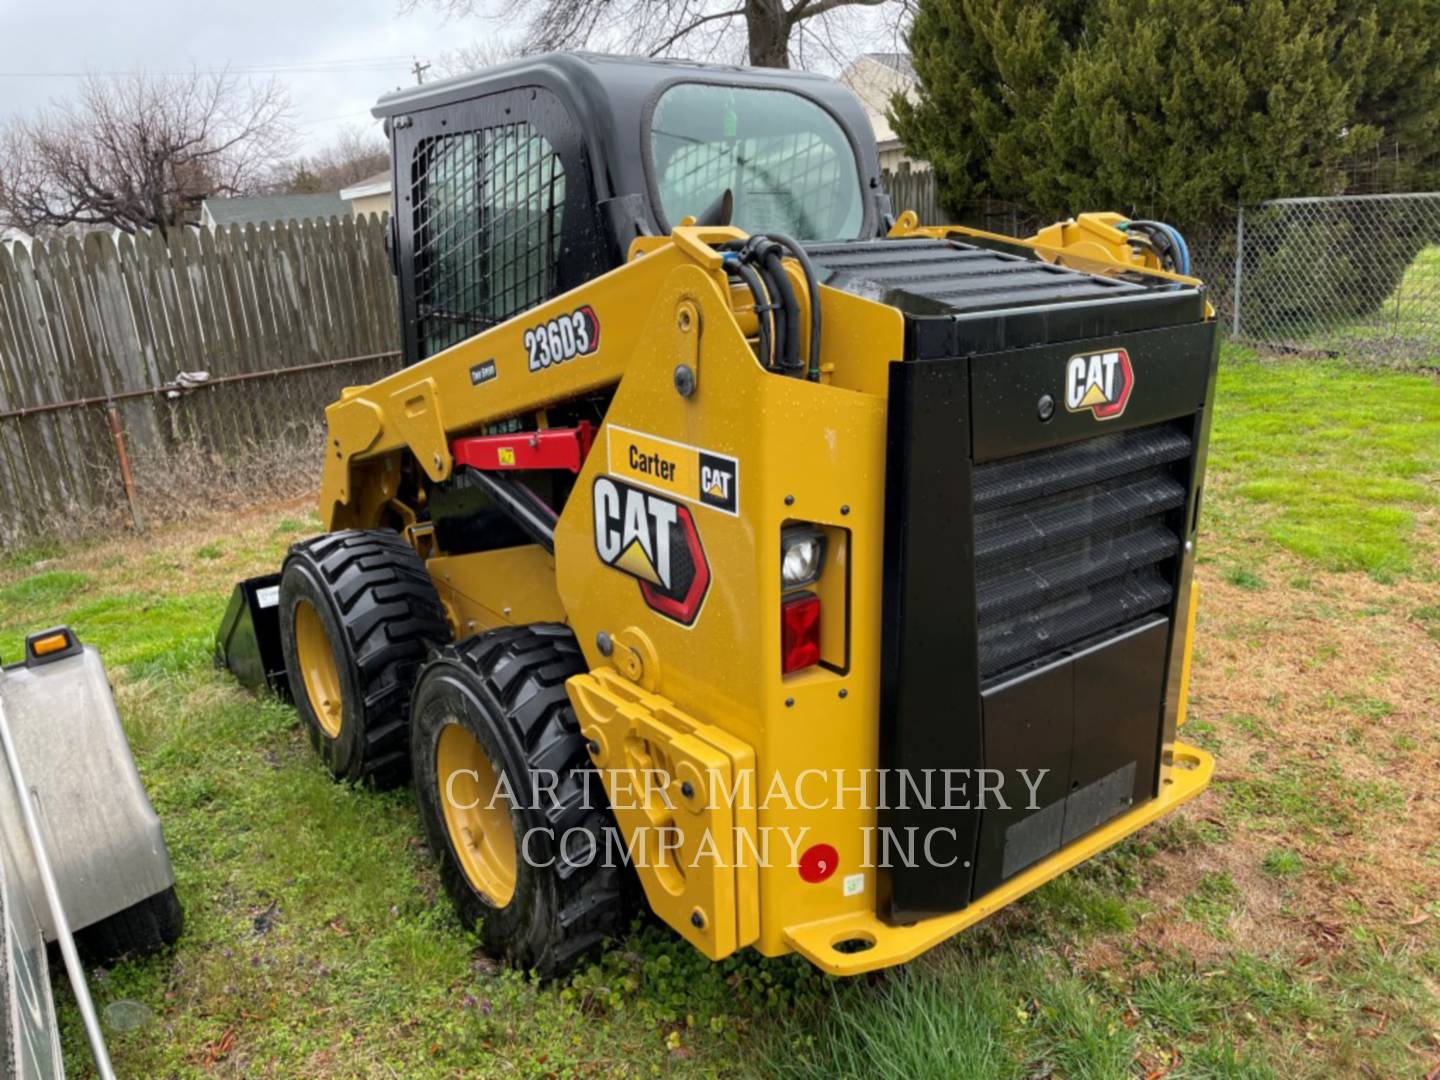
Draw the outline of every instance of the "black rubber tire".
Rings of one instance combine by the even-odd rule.
[[[78,950],[89,965],[107,967],[125,959],[149,955],[175,943],[183,930],[183,911],[173,885],[166,889],[87,927],[77,930],[74,935]]]
[[[612,813],[564,688],[565,679],[587,670],[571,630],[563,625],[537,624],[491,631],[444,650],[424,668],[415,690],[410,744],[417,802],[431,848],[439,859],[441,878],[466,928],[478,928],[486,950],[513,965],[550,979],[572,970],[588,953],[626,928],[635,892],[630,886],[633,870],[605,852],[619,853]],[[516,892],[503,907],[497,907],[473,888],[457,861],[443,817],[436,754],[441,731],[452,722],[467,726],[517,799],[510,818],[517,839],[536,829],[528,848],[533,859],[517,858]],[[533,772],[550,769],[557,777],[553,790],[531,799]]]
[[[409,777],[407,728],[411,693],[421,664],[432,649],[451,640],[451,630],[433,583],[422,560],[400,535],[387,530],[346,530],[293,544],[283,565],[279,597],[281,641],[292,694],[316,750],[337,780],[381,788],[403,784]],[[296,605],[307,599],[316,610],[333,651],[341,690],[341,726],[336,737],[326,732],[317,719],[297,663],[294,626]]]

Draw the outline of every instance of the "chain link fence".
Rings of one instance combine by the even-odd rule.
[[[1197,270],[1210,283],[1232,339],[1271,351],[1331,354],[1392,365],[1440,362],[1440,193],[1275,199],[1238,212],[1233,234],[1205,237]]]

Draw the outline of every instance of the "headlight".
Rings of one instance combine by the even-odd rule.
[[[788,590],[811,584],[818,579],[823,563],[825,548],[825,536],[820,530],[809,526],[793,526],[782,529],[782,588]]]

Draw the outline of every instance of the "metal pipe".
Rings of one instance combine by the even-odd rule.
[[[52,919],[71,985],[85,1028],[96,1070],[102,1080],[115,1080],[115,1075],[67,918],[64,912],[56,880],[44,844],[30,789],[26,783],[2,700],[0,700],[0,739],[12,781],[15,786],[23,820]]]
[[[400,357],[398,350],[253,372],[247,372],[212,378],[187,390],[173,383],[164,385],[20,408],[0,412],[0,420],[17,418],[75,408],[108,404],[113,402],[172,393],[186,394],[206,387],[282,376],[374,360]]]
[[[1238,339],[1240,335],[1244,244],[1244,218],[1242,205],[1237,210],[1236,247],[1235,268],[1232,292],[1232,339]]]
[[[466,466],[462,466],[468,476],[487,493],[490,497],[517,525],[549,554],[554,554],[554,532],[557,519],[553,508],[544,503],[536,494],[511,475],[500,475]]]
[[[1372,201],[1429,198],[1440,198],[1440,192],[1403,192],[1354,195],[1321,196],[1276,198],[1264,201],[1256,205],[1263,207],[1289,205],[1322,204],[1352,201]]]
[[[143,521],[137,503],[135,488],[122,428],[116,407],[112,402],[107,407],[109,427],[115,446],[124,489],[136,533],[144,533]]]

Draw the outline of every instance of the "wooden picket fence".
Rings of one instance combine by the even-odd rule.
[[[181,506],[204,505],[222,491],[248,488],[271,495],[315,484],[318,475],[317,449],[324,408],[344,386],[372,381],[399,364],[395,286],[384,248],[382,220],[372,217],[125,236],[98,233],[0,249],[0,545],[20,545],[37,536],[67,535],[92,527],[165,519]],[[182,378],[201,371],[207,379]]]
[[[906,210],[914,210],[921,223],[927,225],[954,224],[953,218],[940,206],[934,172],[928,168],[914,169],[909,161],[901,161],[897,171],[884,170],[881,177],[882,187],[890,197],[892,209],[897,215]]]
[[[962,225],[1010,236],[1024,237],[1030,235],[1051,221],[1027,211],[1024,207],[1001,200],[987,198],[957,214],[942,205],[934,171],[928,168],[914,169],[910,162],[901,162],[896,171],[884,170],[881,177],[882,187],[889,194],[893,211],[897,214],[905,210],[914,210],[923,225]]]

